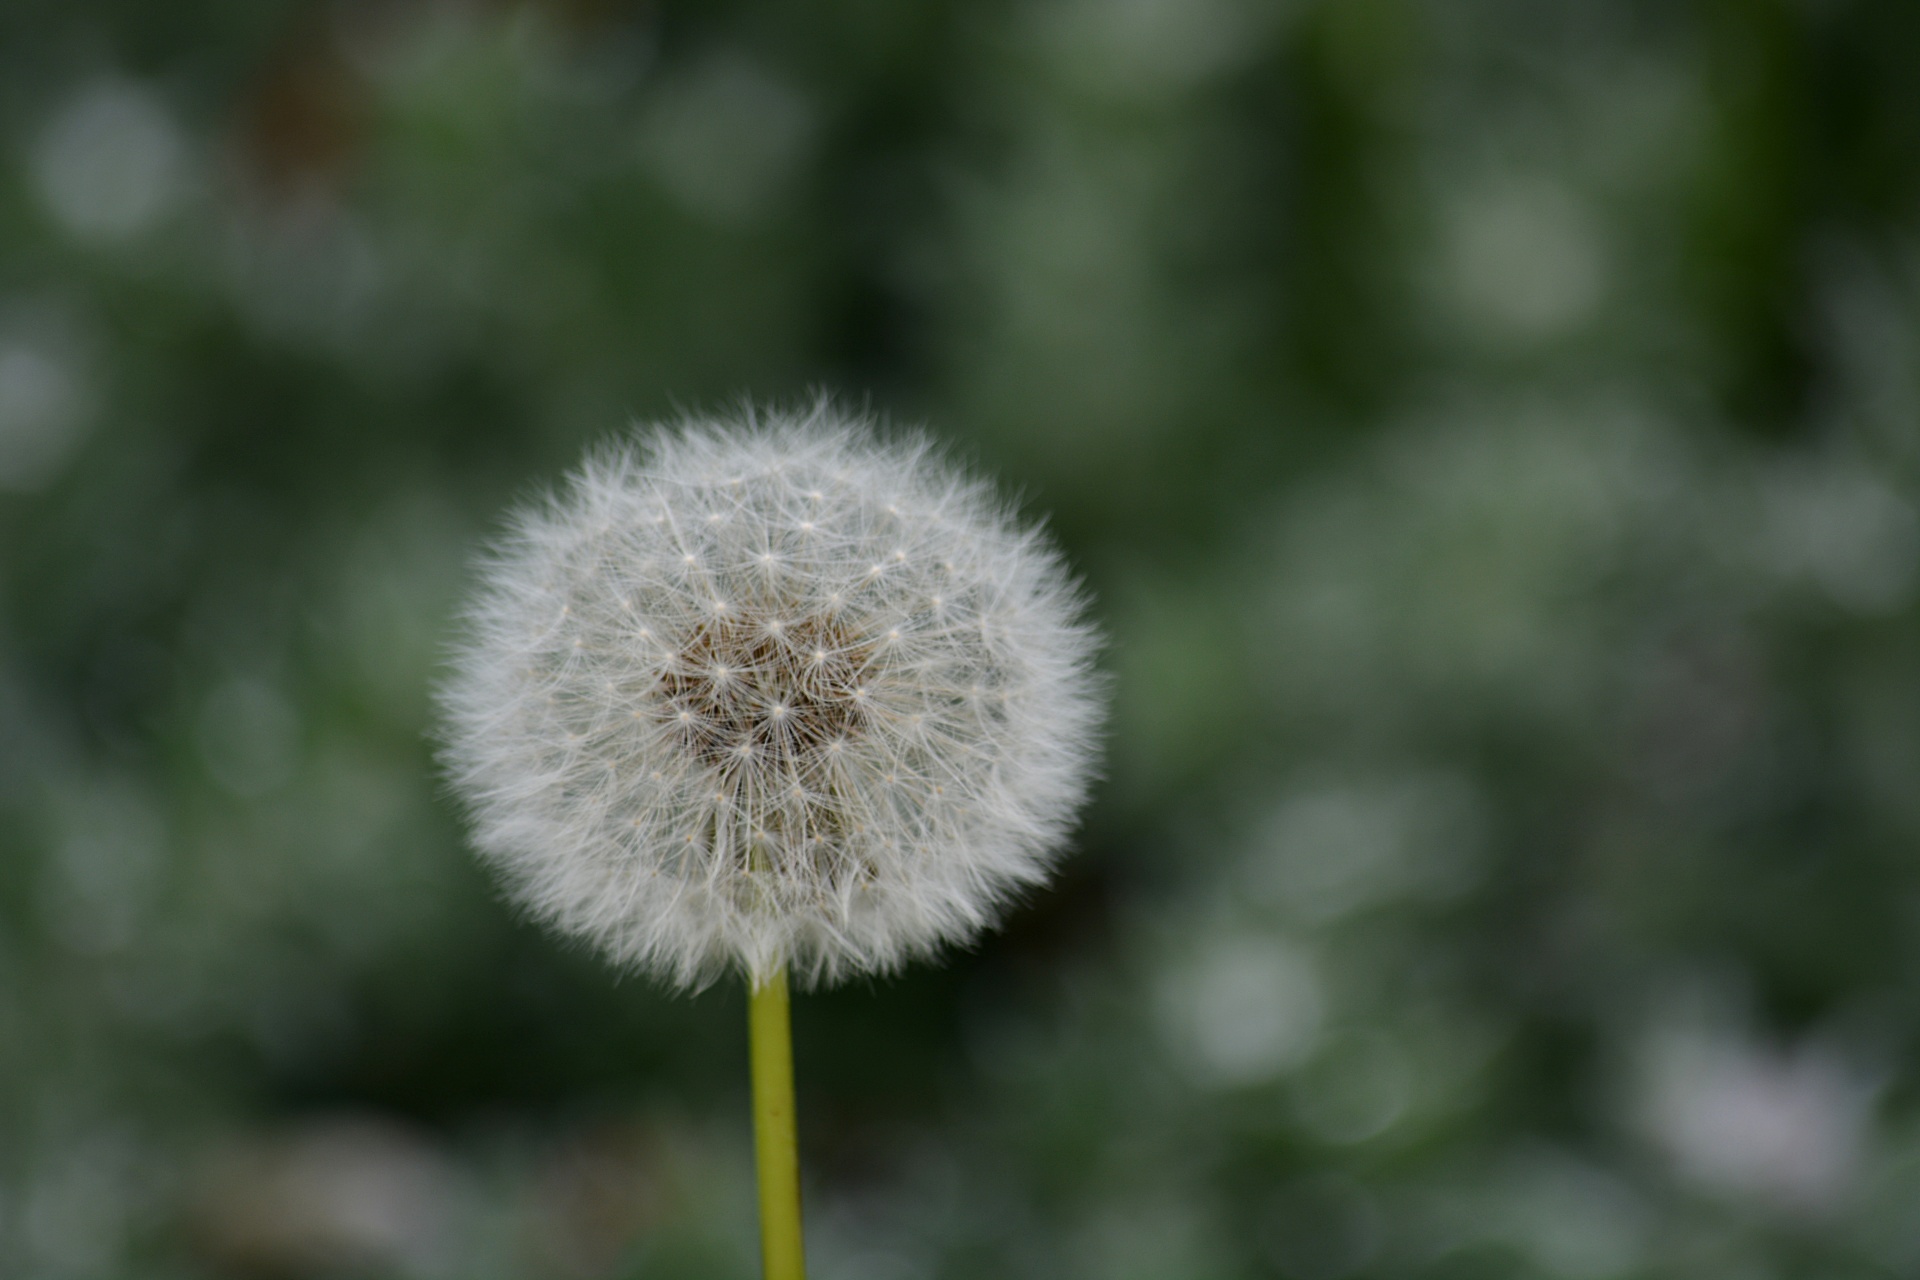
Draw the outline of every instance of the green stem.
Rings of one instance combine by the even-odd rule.
[[[787,973],[783,968],[761,985],[749,984],[750,1055],[764,1274],[765,1280],[805,1280]]]

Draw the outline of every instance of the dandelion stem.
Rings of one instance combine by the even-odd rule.
[[[788,982],[784,967],[761,985],[749,981],[750,1053],[764,1275],[765,1280],[805,1280],[794,1096]]]

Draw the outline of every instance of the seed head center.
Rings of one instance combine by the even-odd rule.
[[[663,717],[676,728],[688,750],[705,764],[730,771],[764,767],[786,777],[804,776],[836,746],[861,734],[867,717],[865,684],[873,647],[834,621],[784,614],[775,619],[744,605],[704,621],[668,658],[659,682]]]

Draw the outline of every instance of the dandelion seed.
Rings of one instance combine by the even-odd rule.
[[[532,914],[675,986],[698,987],[732,967],[757,983],[789,970],[809,984],[886,971],[977,935],[1014,893],[1046,879],[1090,779],[1103,699],[1089,664],[1096,642],[1076,587],[1043,535],[1019,524],[985,484],[964,477],[922,442],[887,443],[826,407],[801,415],[760,414],[756,423],[699,421],[645,433],[590,458],[548,503],[521,512],[489,557],[441,703],[447,722],[445,757],[470,807],[475,843]],[[982,624],[929,629],[925,610],[973,600]],[[811,536],[804,557],[768,552],[796,529]],[[557,598],[565,634],[548,629]]]

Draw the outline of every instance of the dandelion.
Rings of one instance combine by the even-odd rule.
[[[749,980],[767,1274],[800,1275],[797,1185],[768,1187],[769,1163],[794,1172],[786,975],[814,985],[882,972],[977,936],[1017,893],[1046,879],[1089,784],[1102,705],[1081,594],[1044,535],[921,441],[888,442],[823,402],[809,411],[657,428],[590,457],[553,498],[520,512],[488,559],[441,702],[447,722],[445,758],[470,808],[475,843],[532,915],[598,946],[614,961],[690,990],[733,968]]]

